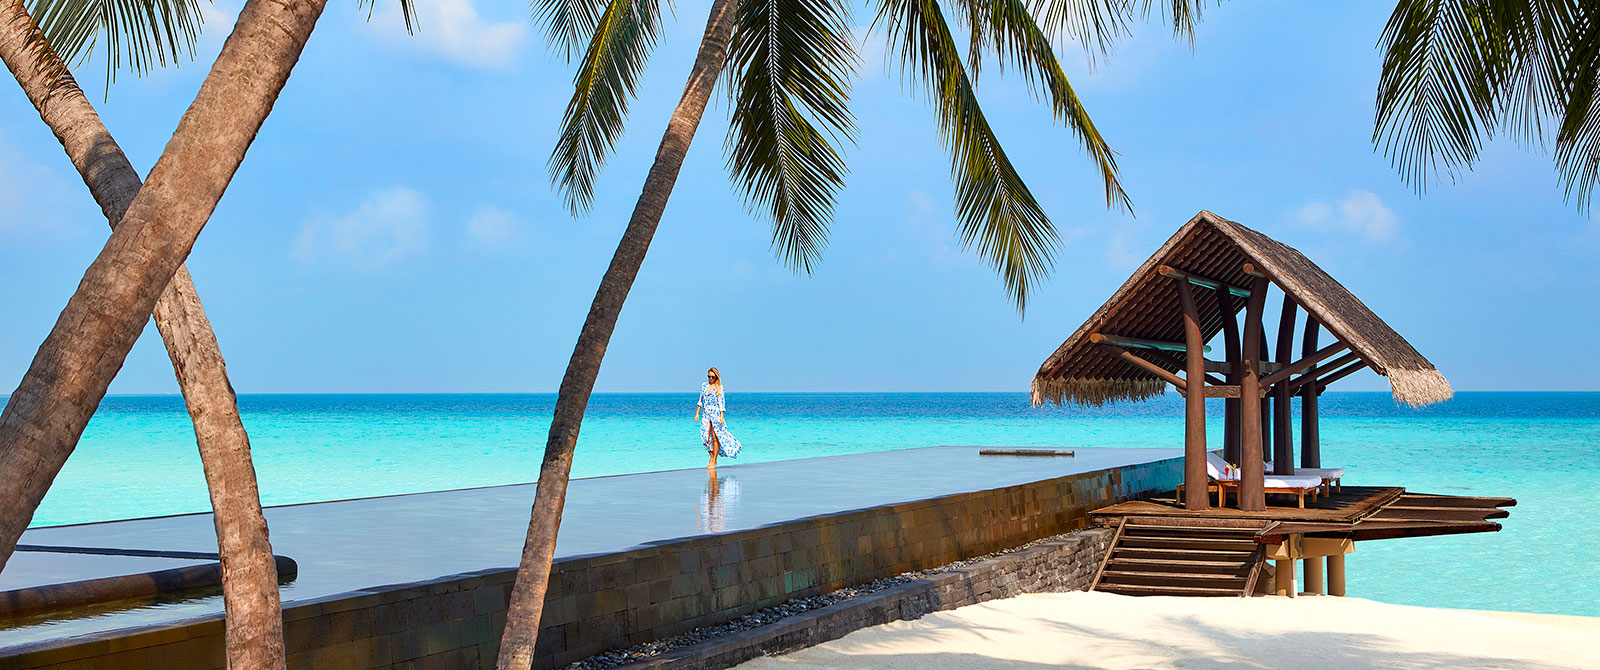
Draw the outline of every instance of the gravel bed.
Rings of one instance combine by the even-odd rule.
[[[764,608],[722,624],[697,628],[685,633],[618,650],[609,651],[569,664],[565,670],[602,670],[649,659],[665,652],[737,632],[758,628],[778,621],[784,618],[837,603],[858,598],[919,579],[966,567],[985,560],[1019,551],[1044,543],[1061,539],[1069,534],[1064,534],[1038,540],[1013,548],[953,562],[926,570],[909,572],[816,596],[790,600],[776,606]]]

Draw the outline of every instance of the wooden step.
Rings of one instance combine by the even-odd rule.
[[[1169,534],[1189,536],[1194,535],[1210,536],[1253,537],[1260,529],[1248,527],[1244,528],[1236,527],[1210,527],[1166,526],[1129,523],[1124,525],[1124,534],[1129,535]]]
[[[1250,561],[1254,552],[1234,549],[1199,549],[1126,547],[1118,545],[1113,550],[1112,560],[1123,559],[1141,559],[1183,561]]]
[[[1101,585],[1142,585],[1188,587],[1231,588],[1237,594],[1243,587],[1248,575],[1238,574],[1212,574],[1118,571],[1107,570],[1102,576]]]
[[[1157,572],[1242,574],[1252,568],[1253,562],[1247,558],[1236,560],[1212,561],[1114,557],[1106,563],[1106,570],[1141,570]]]
[[[1121,584],[1101,584],[1095,589],[1099,591],[1137,596],[1183,596],[1240,597],[1240,588],[1234,588],[1159,586]]]
[[[1253,539],[1196,538],[1145,536],[1124,536],[1119,539],[1119,546],[1138,548],[1206,549],[1219,550],[1254,551],[1258,545]]]

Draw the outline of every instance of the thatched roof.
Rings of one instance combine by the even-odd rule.
[[[1175,280],[1158,274],[1158,266],[1164,265],[1236,286],[1248,287],[1254,278],[1244,272],[1244,264],[1251,263],[1327,330],[1344,342],[1374,371],[1389,378],[1394,397],[1400,402],[1420,406],[1449,399],[1454,394],[1445,378],[1414,348],[1344,287],[1301,253],[1261,233],[1203,210],[1173,235],[1124,285],[1043,363],[1032,384],[1033,404],[1072,402],[1097,405],[1118,400],[1141,400],[1164,393],[1166,382],[1088,340],[1096,332],[1124,337],[1177,342],[1184,340],[1180,300]],[[1223,328],[1219,302],[1212,290],[1195,291],[1204,337],[1208,340]],[[1233,299],[1234,312],[1244,311],[1245,299]]]

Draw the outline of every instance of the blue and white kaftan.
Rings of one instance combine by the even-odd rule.
[[[712,391],[708,383],[702,383],[699,404],[701,411],[701,422],[700,431],[703,444],[708,453],[712,450],[713,433],[720,446],[719,455],[723,457],[737,457],[743,446],[727,429],[724,418],[725,401],[722,393]]]

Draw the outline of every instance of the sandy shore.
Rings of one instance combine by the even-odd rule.
[[[866,629],[832,642],[781,657],[757,659],[738,666],[742,670],[802,670],[816,668],[935,670],[1068,668],[1073,669],[1194,668],[1376,669],[1517,668],[1543,670],[1600,668],[1600,618],[1440,609],[1394,605],[1354,598],[1137,598],[1101,593],[1076,592],[1019,596]]]

